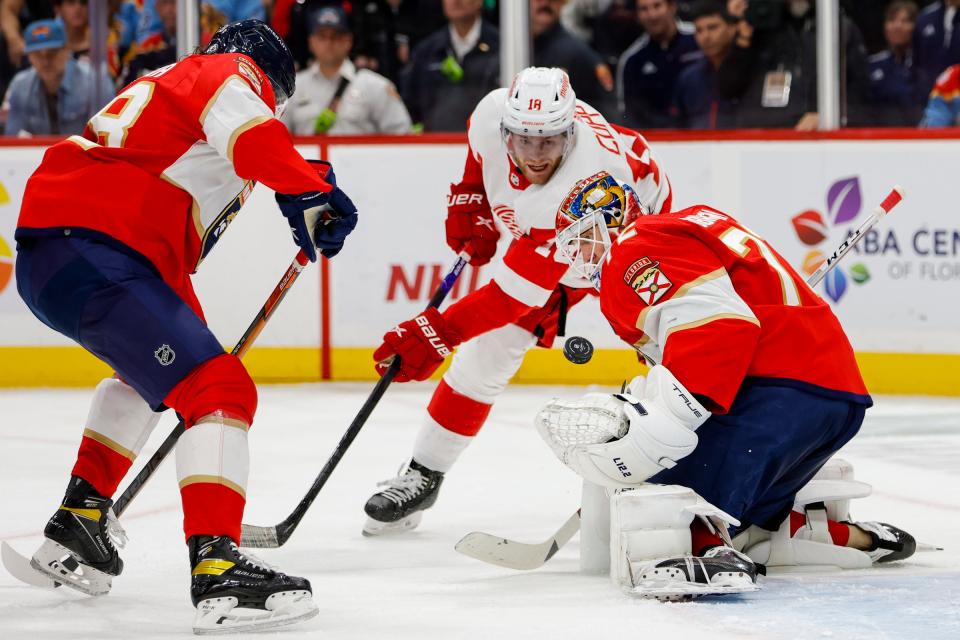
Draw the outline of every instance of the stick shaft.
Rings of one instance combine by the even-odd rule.
[[[296,528],[362,428],[387,389],[392,382],[400,367],[400,358],[395,358],[373,389],[307,492],[290,515],[274,527],[258,527],[244,524],[241,545],[255,547],[282,546]],[[430,299],[427,308],[439,306],[448,295],[467,263],[468,257],[461,253]]]
[[[240,358],[244,356],[259,335],[274,312],[300,274],[309,262],[302,249],[294,259],[231,353]],[[130,503],[140,492],[153,474],[174,447],[177,441],[185,430],[184,421],[179,422],[114,503],[113,510],[118,517],[126,510]]]
[[[823,279],[838,263],[850,249],[902,200],[904,193],[901,187],[895,186],[878,207],[874,209],[870,216],[858,227],[854,233],[843,241],[825,261],[807,280],[807,284],[812,287],[820,283]]]

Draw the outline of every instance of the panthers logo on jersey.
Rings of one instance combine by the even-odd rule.
[[[624,282],[630,286],[640,299],[648,306],[652,306],[662,298],[673,285],[669,279],[660,269],[660,263],[646,256],[632,263],[624,273]]]

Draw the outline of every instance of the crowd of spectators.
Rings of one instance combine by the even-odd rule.
[[[533,65],[566,68],[578,96],[604,113],[610,121],[640,129],[818,128],[815,0],[510,0],[529,3]],[[268,20],[289,45],[298,66],[297,89],[282,119],[294,134],[312,135],[465,130],[467,117],[483,95],[500,85],[498,0],[201,0],[201,45],[224,23],[252,17]],[[87,118],[102,106],[94,104],[94,78],[117,91],[143,74],[176,61],[176,0],[105,0],[109,17],[106,67],[97,75],[91,67],[88,0],[0,0],[0,79],[6,135],[79,134]],[[960,0],[841,0],[840,36],[841,120],[843,126],[956,127],[960,108]]]

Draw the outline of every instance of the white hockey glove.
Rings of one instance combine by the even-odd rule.
[[[546,406],[537,417],[538,430],[561,460],[583,478],[600,485],[616,488],[636,486],[662,470],[670,468],[694,450],[698,441],[695,431],[711,415],[664,366],[658,365],[650,370],[641,399],[629,394],[618,394],[600,399],[597,394],[589,394],[582,400],[571,403],[554,402]]]

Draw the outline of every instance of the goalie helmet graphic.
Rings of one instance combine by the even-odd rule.
[[[580,275],[599,289],[601,268],[613,242],[622,230],[636,219],[642,212],[640,203],[632,188],[615,180],[608,172],[602,171],[578,182],[566,197],[558,210],[555,223],[558,254]]]

